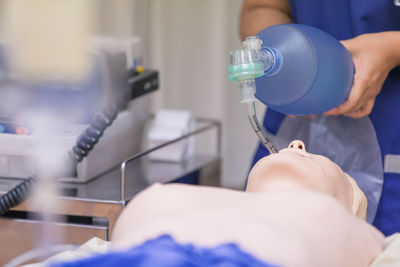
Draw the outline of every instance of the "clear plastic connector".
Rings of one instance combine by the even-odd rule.
[[[230,53],[230,64],[228,67],[228,76],[231,81],[240,81],[241,102],[246,104],[248,116],[251,124],[254,130],[259,137],[264,146],[266,147],[270,154],[274,153],[278,153],[278,149],[274,146],[268,138],[266,132],[256,115],[255,104],[256,99],[255,98],[256,88],[255,79],[264,75],[272,73],[277,69],[279,61],[277,55],[273,49],[269,48],[262,48],[262,41],[256,36],[247,37],[242,44],[242,49],[234,51]]]

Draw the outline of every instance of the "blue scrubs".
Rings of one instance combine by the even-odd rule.
[[[400,31],[400,6],[396,6],[394,0],[290,0],[293,18],[294,22],[317,27],[331,34],[340,40],[350,39],[361,34],[388,31]],[[370,116],[376,132],[382,155],[382,161],[385,166],[385,155],[400,155],[400,67],[396,67],[389,75],[383,86],[381,93],[377,96],[374,108]],[[387,170],[384,174],[384,181],[382,193],[374,223],[386,236],[400,231],[400,171]],[[264,125],[270,133],[276,134],[282,121],[285,116],[272,110],[268,110],[264,120]],[[263,146],[259,144],[253,163],[268,153]]]

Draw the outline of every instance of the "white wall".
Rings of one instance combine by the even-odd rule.
[[[226,76],[226,67],[229,61],[229,52],[240,47],[240,42],[238,34],[238,17],[241,4],[241,0],[102,0],[102,15],[100,31],[122,36],[134,34],[142,36],[145,42],[146,55],[145,64],[160,71],[161,89],[154,95],[153,109],[166,108],[191,109],[196,116],[213,118],[221,120],[223,124],[223,185],[236,188],[242,188],[257,140],[249,125],[244,109],[239,103],[239,94],[238,85],[230,83]]]

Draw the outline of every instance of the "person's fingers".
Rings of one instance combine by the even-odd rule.
[[[365,79],[359,77],[358,78],[356,74],[354,77],[354,83],[352,88],[351,88],[349,96],[347,100],[343,103],[337,107],[334,108],[323,113],[323,115],[338,115],[355,112],[359,110],[361,107],[365,105],[365,103],[363,99],[363,88],[366,86]]]
[[[360,118],[364,116],[365,116],[365,109],[363,108],[361,108],[357,110],[349,113],[343,114],[345,116],[353,118]]]
[[[371,99],[373,100],[368,101],[364,106],[355,111],[349,113],[343,114],[346,116],[354,118],[360,118],[368,115],[371,113],[374,106],[375,99]]]
[[[332,109],[327,111],[323,113],[323,115],[330,116],[339,115],[340,113],[338,107],[334,107],[336,108],[332,108]]]
[[[302,118],[314,118],[318,115],[309,115],[299,116],[288,114],[287,115],[288,117],[293,118],[301,117]]]
[[[306,115],[308,116],[304,116],[302,117],[309,118],[314,118],[318,116],[316,115]]]
[[[360,109],[356,111],[355,112],[343,114],[348,117],[350,117],[356,119],[361,118],[369,114],[365,114],[365,113],[364,109]]]
[[[340,115],[342,114],[354,112],[358,110],[359,108],[358,106],[359,104],[357,100],[358,99],[351,98],[349,97],[347,101],[337,107],[327,111],[322,114],[329,116],[330,115]]]

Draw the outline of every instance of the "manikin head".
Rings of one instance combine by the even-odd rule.
[[[291,142],[287,148],[281,150],[279,153],[270,155],[259,160],[250,172],[246,191],[255,192],[261,192],[270,190],[289,189],[301,188],[324,193],[330,195],[335,198],[340,202],[350,211],[355,215],[361,218],[365,219],[366,215],[367,200],[364,194],[360,189],[354,179],[344,172],[333,162],[324,156],[308,153],[303,142],[297,140]]]

